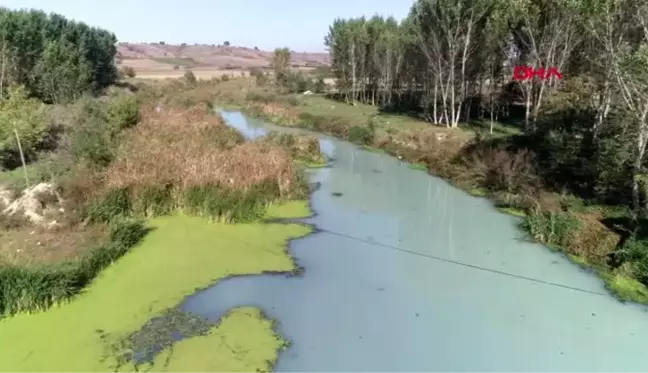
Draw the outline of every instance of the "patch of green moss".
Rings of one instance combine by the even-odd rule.
[[[629,277],[618,274],[605,274],[603,277],[609,290],[620,300],[625,302],[626,301],[636,302],[642,304],[648,304],[648,288],[636,280]]]
[[[414,170],[427,171],[427,167],[425,164],[421,163],[412,163],[407,167]]]
[[[141,329],[148,321],[180,303],[185,296],[228,276],[242,274],[259,274],[265,271],[292,271],[296,265],[285,249],[288,239],[309,234],[311,228],[297,224],[248,223],[240,224],[210,223],[206,219],[181,215],[153,218],[148,222],[154,230],[135,248],[101,273],[85,292],[70,302],[41,313],[23,314],[0,320],[0,371],[103,371],[114,370],[119,352],[113,348],[134,332]],[[195,337],[173,346],[174,351],[163,365],[172,369],[198,371],[265,370],[269,366],[265,361],[276,354],[277,344],[268,342],[276,337],[260,317],[248,312],[247,316],[239,315],[217,327],[207,336]],[[307,216],[310,212],[305,201],[271,206],[268,211],[268,217],[292,217]],[[248,351],[242,362],[238,361],[242,354],[225,352],[215,341],[223,333],[241,343],[235,351]],[[242,334],[230,335],[228,329]],[[210,353],[221,358],[209,357]]]
[[[483,197],[487,196],[488,192],[486,189],[475,187],[477,188],[472,188],[468,190],[469,193],[474,196],[479,197]]]
[[[503,213],[514,216],[519,217],[526,217],[527,215],[525,211],[512,207],[497,207],[498,210]]]
[[[317,162],[312,162],[300,160],[296,160],[295,162],[299,165],[308,168],[322,168],[327,166],[328,162],[324,160],[325,161]]]
[[[568,258],[572,262],[584,268],[588,268],[592,267],[590,265],[584,257],[571,254],[566,254]]]

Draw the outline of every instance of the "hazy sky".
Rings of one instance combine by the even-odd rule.
[[[141,42],[196,43],[219,44],[226,40],[235,45],[273,49],[280,46],[287,46],[296,51],[324,51],[323,40],[333,19],[339,17],[370,16],[374,14],[391,15],[401,20],[408,12],[413,0],[232,0],[107,0],[0,0],[0,5],[12,8],[35,8],[58,13],[68,17],[110,30],[115,33],[120,41]]]

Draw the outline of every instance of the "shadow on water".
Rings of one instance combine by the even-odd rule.
[[[648,342],[648,316],[643,307],[621,304],[606,293],[601,280],[541,246],[521,240],[515,217],[498,213],[487,200],[472,197],[434,177],[409,169],[406,164],[385,155],[365,151],[347,143],[321,136],[322,150],[336,161],[331,168],[312,170],[312,180],[321,187],[312,194],[311,203],[316,215],[300,221],[316,226],[316,233],[290,242],[291,252],[306,272],[303,276],[264,275],[230,278],[188,298],[181,308],[215,321],[235,306],[257,306],[280,323],[279,332],[294,343],[280,356],[276,371],[648,371],[644,345]],[[267,129],[287,131],[246,117],[237,112],[222,112],[225,121],[251,138],[263,135]]]

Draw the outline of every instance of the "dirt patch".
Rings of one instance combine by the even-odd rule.
[[[77,258],[84,252],[108,242],[109,234],[107,227],[99,225],[88,225],[90,226],[61,227],[53,229],[25,226],[0,232],[0,263],[15,264],[21,265],[60,262]]]

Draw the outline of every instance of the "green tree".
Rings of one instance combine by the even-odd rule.
[[[28,98],[26,89],[22,86],[11,86],[8,90],[7,99],[0,102],[0,159],[5,167],[14,167],[21,163],[25,166],[27,161],[34,153],[38,144],[42,141],[46,133],[48,126],[44,113],[44,107],[42,103],[35,99]],[[20,163],[16,163],[19,156]]]
[[[74,100],[78,98],[85,92],[92,89],[93,84],[90,65],[80,53],[72,44],[67,43],[49,42],[46,48],[32,72],[34,87],[37,95],[47,102],[58,103]]]
[[[83,23],[70,21],[57,14],[47,14],[41,11],[31,10],[11,10],[0,7],[0,48],[3,68],[0,72],[0,89],[11,83],[24,85],[30,95],[34,95],[47,101],[69,101],[86,91],[95,91],[114,83],[117,77],[117,70],[114,63],[116,55],[116,37],[110,32],[96,28],[92,28]]]
[[[291,54],[289,48],[278,48],[274,50],[274,55],[272,60],[272,64],[277,82],[280,84],[285,85],[288,79],[288,75],[290,71],[291,63]]]

